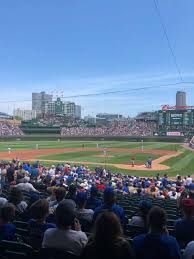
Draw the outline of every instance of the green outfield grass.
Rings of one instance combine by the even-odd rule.
[[[0,142],[0,152],[7,151],[8,146],[13,150],[31,150],[36,149],[36,144],[39,144],[39,149],[66,148],[80,148],[84,144],[85,147],[96,147],[97,143],[99,144],[99,147],[106,148],[134,148],[141,150],[141,142],[110,141],[69,141],[65,140],[60,142],[56,141],[26,141],[4,142]],[[194,174],[194,152],[184,149],[181,144],[177,144],[153,142],[143,142],[144,149],[155,149],[166,150],[179,151],[183,152],[180,156],[172,158],[164,162],[163,164],[170,166],[170,169],[165,171],[160,171],[160,175],[166,173],[170,176],[176,176],[177,174],[184,175],[190,174]],[[77,161],[76,165],[85,161],[89,162],[98,163],[105,163],[105,158],[97,157],[94,156],[102,154],[102,152],[89,152],[81,152],[65,153],[55,154],[47,156],[41,156],[40,161],[44,159],[53,160],[62,160]],[[106,159],[106,163],[114,164],[122,164],[129,163],[132,155],[127,152],[125,153],[116,153],[112,154],[108,151],[108,155],[112,155],[115,157],[110,157]],[[156,175],[157,171],[141,171],[118,169],[114,167],[106,167],[110,169],[114,172],[118,172],[127,173],[132,175],[147,176],[151,176]],[[135,155],[137,163],[144,163],[149,156],[149,154],[142,154],[141,152]],[[92,164],[87,165],[92,169],[98,165]],[[53,164],[53,162],[43,162],[47,165]],[[154,160],[158,156],[150,154]]]
[[[84,144],[85,147],[96,147],[97,144],[99,144],[99,147],[105,147],[110,148],[108,147],[123,148],[137,148],[141,149],[141,142],[136,142],[114,141],[69,141],[65,140],[60,142],[56,141],[26,141],[4,142],[0,142],[0,151],[7,151],[8,147],[12,148],[14,150],[31,150],[36,148],[36,144],[40,145],[39,146],[39,149],[56,148],[73,148],[77,147],[80,148]],[[172,150],[176,151],[180,148],[179,144],[160,143],[152,142],[144,142],[143,145],[145,149],[157,149],[168,150]]]
[[[122,164],[129,164],[132,156],[135,156],[136,160],[136,164],[144,164],[146,161],[150,156],[154,159],[158,158],[160,156],[151,154],[146,154],[138,153],[134,155],[135,154],[125,153],[109,152],[107,153],[107,157],[99,157],[98,156],[103,154],[102,151],[96,152],[91,152],[85,151],[83,152],[78,152],[64,153],[42,156],[39,157],[40,160],[48,160],[69,161],[84,162],[101,163]],[[108,157],[109,156],[114,156],[112,157]]]

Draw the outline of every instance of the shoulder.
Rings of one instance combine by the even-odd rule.
[[[162,238],[163,241],[172,245],[175,244],[177,245],[177,241],[176,238],[170,235],[163,235]]]
[[[104,206],[102,205],[103,206],[98,206],[95,210],[94,212],[96,213],[102,210],[103,208],[104,210]]]
[[[57,229],[55,228],[49,228],[45,231],[44,236],[48,237],[54,234],[55,233],[57,233]]]
[[[77,231],[71,230],[74,232],[71,234],[74,234],[74,236],[83,241],[87,242],[88,239],[85,233],[81,231]]]
[[[50,228],[56,228],[56,225],[52,223],[45,223],[45,227],[49,229]]]
[[[142,235],[137,235],[133,240],[134,245],[135,244],[138,244],[144,240],[146,236],[146,234],[140,234]]]

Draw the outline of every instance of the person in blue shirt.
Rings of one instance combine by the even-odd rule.
[[[15,233],[16,231],[16,226],[11,223],[13,220],[15,216],[15,209],[13,205],[9,203],[8,203],[1,207],[0,212],[0,241],[2,240],[15,241],[16,239]]]
[[[136,259],[179,259],[181,258],[180,249],[178,244],[175,238],[169,235],[166,226],[167,219],[165,211],[161,208],[156,206],[150,210],[148,217],[148,222],[149,230],[148,234],[144,234],[136,236],[133,240],[133,246],[135,250],[136,254]]]
[[[194,240],[194,200],[189,198],[185,198],[187,199],[183,199],[181,203],[183,212],[184,214],[184,218],[179,220],[175,223],[175,236],[177,240],[178,240],[181,247],[184,248],[189,242]]]
[[[114,190],[112,187],[107,187],[104,192],[104,204],[96,208],[94,212],[93,221],[95,222],[96,219],[99,214],[105,211],[109,211],[113,212],[117,215],[120,220],[121,224],[124,225],[126,224],[126,220],[125,215],[123,208],[117,205],[116,202]]]
[[[169,181],[168,180],[168,176],[165,174],[161,181],[163,186],[166,187],[168,185]]]
[[[32,168],[31,166],[30,173],[31,178],[35,179],[34,178],[36,179],[39,175],[39,171],[38,168],[33,166]]]
[[[90,190],[90,196],[87,201],[86,206],[86,208],[94,210],[98,207],[102,205],[102,203],[98,196],[98,189],[94,186],[92,186]]]
[[[28,163],[24,163],[23,166],[23,168],[24,170],[29,172],[30,170],[30,165]]]

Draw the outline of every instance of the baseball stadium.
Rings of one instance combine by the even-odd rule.
[[[86,1],[46,0],[10,0],[0,2],[0,173],[0,259],[194,259],[194,67],[194,53],[193,49],[194,35],[194,1],[163,0],[139,1],[90,0]]]
[[[194,117],[194,113],[192,107],[175,107],[163,106],[161,110],[153,114],[147,113],[140,114],[134,119],[122,119],[110,121],[108,126],[100,126],[92,128],[86,126],[72,127],[33,126],[25,123],[21,124],[21,121],[17,121],[12,118],[2,118],[1,127],[0,160],[5,161],[10,161],[16,158],[24,162],[33,162],[38,161],[49,166],[50,165],[61,163],[67,163],[86,166],[91,170],[95,170],[96,167],[101,167],[116,173],[120,172],[126,174],[140,176],[153,176],[157,174],[168,174],[171,178],[179,174],[184,175],[193,174],[194,156],[192,147],[194,131],[192,129]],[[57,121],[59,117],[50,115],[49,120],[53,119]],[[45,117],[45,124],[49,118]],[[151,163],[150,167],[147,163]]]

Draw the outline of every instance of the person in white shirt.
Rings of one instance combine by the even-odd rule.
[[[183,256],[182,258],[185,259],[193,259],[194,257],[194,241],[191,241],[186,247],[184,251]]]
[[[17,188],[22,191],[31,192],[35,192],[39,193],[39,191],[35,189],[33,185],[27,181],[29,181],[29,179],[24,177],[23,179],[23,183],[20,183],[16,185]]]
[[[188,186],[191,184],[192,184],[192,178],[189,174],[188,177],[186,179],[185,185]]]
[[[55,174],[56,170],[54,165],[52,165],[48,173],[51,177],[54,176],[55,176]]]
[[[44,233],[44,239],[43,237],[42,247],[45,248],[53,248],[63,250],[67,252],[69,252],[77,256],[79,256],[87,243],[88,239],[85,233],[81,231],[81,227],[78,220],[77,220],[75,216],[76,214],[76,205],[74,201],[69,199],[66,199],[59,203],[59,204],[56,209],[56,218],[57,228],[49,229]],[[73,224],[75,230],[72,229]]]

